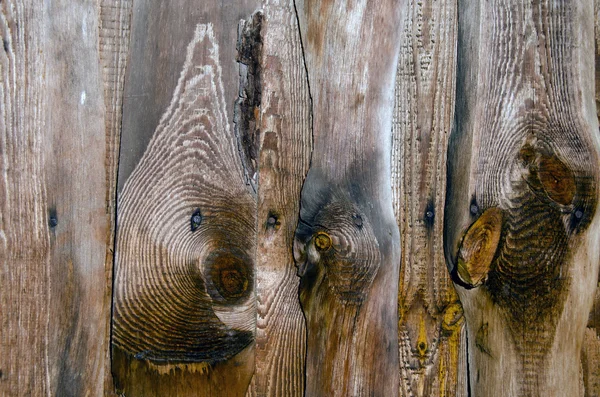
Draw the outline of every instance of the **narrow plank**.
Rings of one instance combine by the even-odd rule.
[[[588,321],[587,331],[586,329],[582,349],[582,378],[585,397],[591,397],[600,395],[600,274],[599,277],[594,302]],[[600,2],[596,0],[594,4],[595,36],[595,88],[596,110],[599,121],[600,119]]]
[[[393,211],[391,185],[391,136],[395,72],[397,64],[402,2],[382,1],[347,1],[307,0],[296,2],[312,100],[314,147],[310,168],[302,189],[299,222],[296,234],[294,253],[301,277],[300,300],[307,323],[306,396],[348,395],[354,396],[375,395],[398,396],[398,316],[399,234]]]
[[[445,253],[465,312],[468,329],[471,393],[481,396],[585,395],[580,374],[581,350],[598,279],[600,216],[597,212],[600,141],[594,96],[594,10],[592,1],[569,2],[537,1],[531,3],[509,0],[479,2],[459,1],[459,33],[456,117],[448,153],[448,185],[445,215]]]
[[[241,51],[236,51],[239,17],[248,18],[254,10],[251,1],[230,5],[216,1],[200,5],[190,0],[182,0],[175,3],[135,3],[132,21],[130,64],[137,66],[128,68],[125,89],[119,178],[118,225],[116,248],[113,311],[112,362],[117,391],[129,396],[175,395],[214,396],[240,396],[245,394],[253,372],[254,360],[255,299],[256,199],[251,183],[252,173],[242,166],[252,162],[243,155],[255,152],[243,147],[239,152],[232,121],[250,129],[257,122],[245,115],[257,109],[254,70],[258,48],[253,48],[252,41],[260,31],[260,17],[252,18],[239,26]],[[238,125],[237,134],[246,133]],[[235,113],[232,105],[239,98]]]
[[[116,226],[116,196],[123,100],[123,91],[125,72],[129,47],[132,0],[100,0],[100,11],[99,46],[104,85],[104,89],[106,140],[106,182],[107,186],[106,211],[110,219],[107,240],[106,268],[107,284],[112,287],[114,255],[114,245]],[[105,395],[113,395],[114,385],[111,374],[110,362],[110,349],[106,350]],[[107,336],[110,328],[110,318],[106,318]],[[108,301],[112,300],[112,288],[108,290],[109,294]]]
[[[310,126],[310,100],[296,16],[292,0],[268,0],[263,3],[264,19],[262,30],[260,145],[258,185],[258,238],[256,272],[257,317],[255,372],[249,395],[300,397],[304,395],[304,364],[306,340],[305,322],[298,299],[299,280],[293,258],[292,247],[299,208],[300,191],[308,168],[312,141]]]
[[[103,90],[98,47],[98,7],[94,1],[55,1],[47,3],[16,0],[0,2],[0,31],[4,50],[0,54],[0,151],[2,158],[0,177],[0,261],[2,268],[0,275],[1,334],[0,341],[0,394],[10,396],[33,395],[102,395],[108,339],[106,321],[110,312],[109,290],[106,281],[105,257],[109,218],[106,213],[106,188]]]
[[[456,3],[451,1],[409,1],[403,9],[404,30],[401,35],[399,60],[396,80],[392,154],[392,181],[394,208],[401,234],[401,260],[398,302],[399,314],[400,396],[465,396],[467,391],[459,388],[467,382],[459,382],[459,378],[466,379],[467,373],[459,371],[466,365],[459,365],[460,352],[466,349],[463,329],[464,321],[462,309],[446,268],[443,251],[443,226],[446,183],[446,162],[447,140],[453,120],[455,87]]]

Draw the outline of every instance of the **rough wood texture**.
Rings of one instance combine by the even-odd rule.
[[[306,341],[305,323],[298,299],[298,279],[292,253],[292,246],[299,208],[300,190],[308,167],[312,140],[310,126],[310,101],[295,10],[293,0],[267,0],[263,4],[261,83],[262,87],[260,119],[260,148],[258,186],[258,234],[256,272],[257,315],[255,372],[249,395],[299,397],[304,396],[304,364]]]
[[[393,212],[390,174],[391,130],[395,73],[397,62],[401,2],[383,1],[345,1],[339,2],[307,0],[296,2],[312,100],[314,146],[310,169],[302,189],[300,213],[294,251],[301,277],[300,298],[307,324],[306,396],[336,395],[377,395],[394,396],[398,395],[397,302],[399,263],[399,235]]]
[[[240,48],[236,55],[237,30],[240,14],[247,18],[253,11],[250,3],[238,3],[234,8],[216,1],[200,5],[192,1],[181,0],[176,3],[136,3],[132,23],[132,50],[127,74],[119,184],[127,178],[119,199],[113,311],[113,370],[118,390],[128,396],[171,395],[239,396],[245,393],[253,373],[255,313],[254,284],[256,198],[248,185],[233,131],[233,104],[238,96],[254,95],[251,72],[253,65],[236,62],[258,62],[251,42],[260,32],[260,15],[240,26]],[[251,102],[247,111],[257,111],[256,102]],[[241,85],[238,76],[245,77]]]
[[[588,320],[588,328],[586,331],[582,348],[582,375],[585,397],[600,396],[600,274],[599,278],[594,301],[593,307]],[[600,1],[594,1],[595,33],[595,47],[596,51],[595,64],[595,79],[596,109],[599,120],[600,118],[600,16]]]
[[[399,58],[396,83],[392,154],[392,186],[394,194],[394,208],[401,234],[402,246],[398,302],[399,314],[400,396],[466,396],[466,360],[460,361],[461,354],[465,349],[462,308],[447,272],[442,248],[443,214],[446,185],[446,163],[447,139],[452,125],[455,81],[456,3],[449,1],[420,1],[412,0],[402,10],[404,28],[401,34]]]
[[[542,1],[524,2],[514,0],[482,2],[460,0],[459,5],[458,75],[455,124],[448,150],[448,185],[445,226],[445,252],[464,308],[469,338],[470,383],[472,394],[479,396],[518,396],[583,395],[580,368],[581,349],[598,278],[600,217],[596,209],[598,197],[598,153],[600,146],[594,96],[594,9],[591,1],[567,2]],[[493,251],[493,260],[481,286],[477,287],[458,276],[457,257],[466,244]],[[501,236],[498,244],[494,244],[494,229],[487,221],[476,223],[489,211],[501,213]],[[468,229],[487,227],[489,232],[471,233]]]
[[[3,46],[0,56],[0,151],[2,158],[0,169],[0,298],[1,321],[0,344],[0,394],[4,396],[43,395],[77,396],[82,395],[102,395],[108,337],[106,323],[110,313],[105,268],[105,248],[109,218],[106,213],[106,189],[103,91],[98,46],[98,8],[94,1],[54,1],[49,3],[16,0],[0,2],[0,30]]]
[[[100,5],[99,48],[103,74],[105,111],[104,115],[106,132],[106,181],[107,185],[106,210],[110,220],[107,237],[106,264],[107,274],[106,283],[112,287],[114,255],[114,241],[116,225],[116,195],[122,112],[123,87],[129,44],[132,0],[101,0]],[[113,395],[114,388],[110,365],[110,350],[106,349],[105,395]],[[107,335],[109,335],[110,324],[111,318],[106,318]],[[112,301],[112,288],[107,290],[109,295],[107,300]]]

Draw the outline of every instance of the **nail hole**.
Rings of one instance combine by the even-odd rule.
[[[357,227],[362,228],[363,224],[363,220],[360,214],[355,214],[351,217],[353,218],[353,222]]]
[[[58,224],[58,219],[57,214],[55,209],[50,209],[49,211],[48,224],[50,228],[55,228]]]
[[[196,211],[192,214],[190,222],[191,224],[191,231],[193,232],[198,229],[198,228],[201,224],[203,219],[200,209],[196,209]]]

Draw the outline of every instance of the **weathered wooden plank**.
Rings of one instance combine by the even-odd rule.
[[[107,187],[106,210],[110,220],[107,238],[106,264],[107,274],[107,285],[112,286],[114,255],[114,241],[116,225],[116,195],[122,114],[123,86],[129,46],[132,0],[101,0],[100,4],[99,31],[99,46],[104,85],[105,118],[106,138],[106,183]],[[114,395],[114,386],[110,364],[110,350],[106,349],[105,395]],[[110,318],[106,318],[107,335],[109,336]],[[106,291],[110,293],[108,300],[112,300],[112,288]]]
[[[588,321],[588,325],[583,342],[582,351],[582,378],[584,390],[584,397],[600,396],[600,274],[599,276],[594,302]],[[596,111],[600,121],[600,2],[596,0],[594,4],[595,32],[595,89]]]
[[[310,100],[296,16],[292,0],[268,0],[263,3],[264,20],[262,30],[260,145],[258,185],[258,234],[256,276],[257,316],[255,373],[249,395],[299,397],[304,395],[304,364],[306,340],[305,323],[298,299],[298,279],[292,253],[292,246],[299,208],[300,191],[309,163],[312,140],[310,125]]]
[[[443,251],[443,211],[445,202],[447,137],[450,131],[454,114],[456,33],[456,3],[449,1],[411,1],[403,9],[402,17],[405,27],[401,35],[399,61],[396,81],[392,155],[392,184],[394,195],[394,208],[400,231],[402,244],[398,303],[399,319],[400,396],[462,396],[468,394],[461,387],[465,387],[466,372],[460,373],[459,358],[461,350],[466,349],[462,330],[464,322],[462,309],[446,268]]]
[[[113,370],[118,390],[129,396],[170,395],[240,396],[245,394],[253,372],[255,319],[254,270],[256,239],[256,199],[249,181],[254,175],[243,167],[233,129],[233,102],[240,96],[235,119],[244,128],[250,128],[257,122],[245,114],[258,110],[255,71],[257,51],[252,42],[260,33],[260,15],[240,27],[240,52],[236,53],[238,23],[241,16],[248,17],[255,10],[250,1],[232,4],[216,1],[199,5],[191,0],[182,0],[174,3],[135,3],[132,23],[132,48],[125,89],[122,143],[119,172],[118,224],[113,307]],[[252,158],[244,158],[245,165],[252,164]],[[253,150],[240,150],[251,155]]]
[[[592,1],[566,2],[543,1],[525,2],[511,0],[483,2],[459,1],[459,33],[456,117],[448,154],[448,184],[445,226],[445,250],[464,308],[469,334],[470,385],[474,396],[509,396],[583,395],[580,367],[581,349],[598,278],[599,253],[597,239],[600,226],[600,217],[596,209],[598,197],[598,155],[600,144],[594,97],[594,16]]]
[[[3,46],[0,56],[0,152],[2,156],[0,179],[0,305],[1,309],[0,358],[0,394],[9,396],[36,395],[102,395],[108,335],[106,326],[110,311],[105,259],[109,217],[106,213],[106,144],[104,138],[104,104],[98,45],[98,7],[94,1],[68,1],[38,2],[15,0],[0,2],[0,30]]]
[[[390,174],[391,130],[395,73],[397,62],[401,2],[381,1],[349,1],[337,2],[308,0],[296,2],[312,100],[314,147],[309,171],[302,190],[299,225],[296,234],[294,253],[301,274],[300,299],[307,323],[306,395],[377,395],[394,396],[398,394],[397,303],[399,264],[399,235],[393,212]]]

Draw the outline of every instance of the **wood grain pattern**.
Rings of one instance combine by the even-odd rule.
[[[599,276],[594,302],[588,321],[588,327],[585,333],[582,349],[582,377],[585,397],[600,396],[600,274]],[[596,110],[600,121],[600,1],[594,1],[595,39],[595,88]]]
[[[300,298],[307,325],[306,395],[314,396],[329,395],[379,395],[394,396],[398,395],[397,300],[399,253],[399,236],[393,213],[390,175],[391,131],[394,80],[397,61],[401,2],[381,1],[346,1],[334,3],[330,1],[309,0],[296,3],[312,101],[314,146],[310,168],[301,193],[299,224],[296,233],[294,253],[301,277]]]
[[[296,16],[292,0],[266,0],[262,6],[263,11],[261,81],[262,88],[260,118],[260,149],[258,183],[258,236],[256,266],[256,281],[257,315],[255,373],[248,396],[280,396],[299,397],[304,395],[304,367],[306,343],[306,328],[298,297],[299,280],[293,260],[292,246],[299,208],[300,190],[308,167],[312,141],[310,126],[310,100]]]
[[[46,3],[17,0],[0,2],[0,30],[3,46],[0,56],[0,170],[0,305],[1,309],[0,358],[0,394],[7,396],[38,395],[102,395],[108,338],[106,323],[110,311],[105,258],[105,248],[109,218],[106,213],[106,189],[103,91],[98,46],[98,5],[91,1],[56,1]]]
[[[129,46],[132,0],[101,0],[99,18],[99,47],[102,66],[104,89],[106,140],[106,182],[107,186],[106,211],[110,219],[107,237],[106,264],[107,276],[106,281],[111,287],[107,300],[112,301],[112,289],[116,219],[116,195],[122,115],[123,86]],[[110,365],[110,349],[107,349],[104,395],[113,395],[114,387]],[[109,335],[111,318],[106,319],[107,335]]]
[[[445,252],[451,271],[455,269],[463,235],[490,207],[502,211],[502,235],[485,283],[479,288],[458,290],[465,312],[469,337],[470,385],[474,394],[480,396],[510,395],[533,396],[570,394],[583,395],[579,376],[581,348],[597,282],[599,258],[597,239],[600,218],[597,214],[599,133],[594,100],[594,26],[592,1],[574,3],[546,1],[523,2],[509,0],[482,3],[459,1],[459,33],[456,117],[448,153],[448,185],[445,226]]]
[[[409,1],[402,11],[404,26],[400,39],[400,51],[396,81],[392,152],[392,185],[394,196],[394,208],[401,234],[402,245],[398,302],[399,312],[400,396],[466,396],[466,372],[464,322],[461,307],[447,272],[442,249],[444,203],[446,186],[446,149],[453,117],[455,88],[456,12],[456,3],[449,1]]]
[[[255,321],[254,272],[256,200],[246,183],[235,140],[229,124],[218,40],[212,24],[199,23],[192,33],[178,83],[169,106],[163,115],[143,156],[120,194],[113,308],[113,365],[118,389],[128,395],[178,395],[237,396],[245,393],[253,371],[253,345]]]

